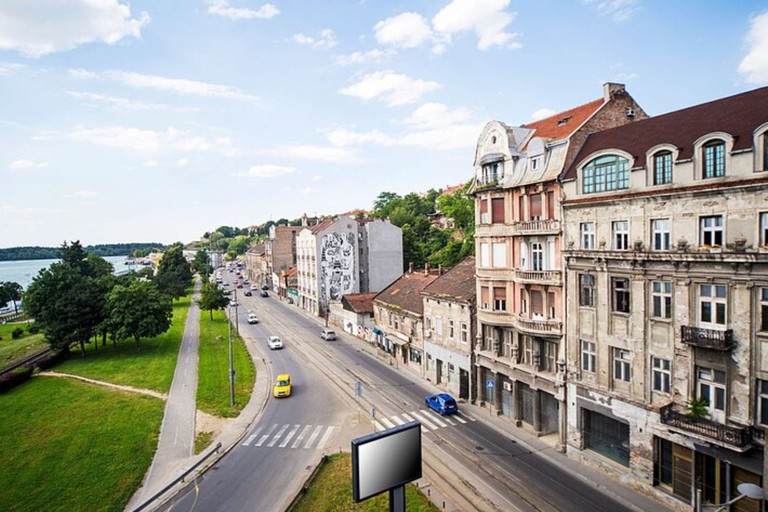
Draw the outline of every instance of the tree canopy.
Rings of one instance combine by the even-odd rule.
[[[140,350],[140,339],[146,337],[154,337],[165,332],[170,328],[173,311],[173,307],[170,298],[160,293],[153,283],[142,281],[134,280],[126,286],[116,285],[108,295],[106,307],[108,314],[109,331],[119,340],[133,339]]]
[[[4,307],[8,302],[13,302],[15,313],[18,313],[17,302],[22,299],[23,288],[19,283],[8,281],[10,282],[0,282],[0,307]]]
[[[186,294],[186,290],[190,284],[192,277],[190,266],[183,255],[183,249],[181,245],[174,245],[165,252],[159,264],[157,273],[154,279],[154,282],[160,292],[174,299],[182,297]]]
[[[201,294],[197,302],[201,310],[206,310],[210,312],[211,320],[213,319],[212,314],[213,310],[224,309],[229,304],[229,300],[215,282],[204,282],[201,288]]]

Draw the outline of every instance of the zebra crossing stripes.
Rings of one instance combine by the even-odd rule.
[[[419,420],[414,420],[412,417],[405,413],[401,415],[409,422],[418,421],[422,423],[422,429],[428,432],[432,429],[428,428],[429,427]]]
[[[381,418],[381,423],[383,423],[386,427],[387,428],[393,428],[395,425],[386,418]]]
[[[449,416],[444,416],[430,410],[413,410],[415,411],[404,412],[386,417],[379,417],[375,422],[378,429],[386,429],[401,425],[414,420],[420,422],[424,431],[427,432],[438,429],[477,421],[473,418],[465,415],[460,412]]]
[[[306,425],[291,447],[292,448],[296,448],[302,441],[306,435],[309,430],[311,429],[311,425]]]
[[[271,434],[278,426],[278,424],[274,424],[270,430],[263,436],[260,439],[256,444],[255,446],[259,447],[260,446],[269,438]]]
[[[331,426],[326,429],[324,436],[323,434],[323,436],[320,440],[316,448],[318,449],[322,449],[323,448],[335,429],[335,426]]]
[[[300,427],[300,425],[295,425],[282,442],[280,443],[279,448],[284,448],[290,441],[296,433]]]
[[[416,417],[423,424],[434,430],[438,428],[428,417],[428,415],[421,412],[417,413],[418,412],[414,411],[412,413],[414,417]]]
[[[336,426],[312,425],[295,425],[287,424],[282,425],[274,424],[271,427],[263,431],[263,435],[259,435],[266,426],[260,427],[249,436],[241,445],[251,447],[301,449],[322,449],[332,436],[335,430]],[[258,437],[258,441],[254,442]],[[292,440],[293,442],[289,447]]]
[[[309,449],[319,434],[323,427],[321,426],[317,426],[311,436],[308,440],[305,446],[305,449]]]
[[[267,445],[267,447],[273,447],[289,426],[290,425],[284,425],[280,430],[272,439]]]

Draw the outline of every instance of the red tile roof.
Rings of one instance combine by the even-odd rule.
[[[635,157],[634,167],[641,167],[645,165],[646,152],[658,144],[667,143],[679,148],[678,161],[693,158],[693,147],[696,140],[707,134],[715,132],[726,132],[734,138],[733,152],[753,147],[753,131],[768,120],[768,87],[758,89],[628,124],[623,126],[590,134],[571,165],[563,174],[564,179],[576,178],[577,168],[582,160],[597,151],[605,149],[620,149]]]
[[[467,183],[465,183],[453,186],[447,186],[444,191],[439,195],[443,196],[446,195],[450,195],[456,192],[457,191],[467,187]]]
[[[313,226],[309,227],[309,228],[313,234],[316,234],[330,226],[330,225],[336,220],[332,218],[328,218],[317,224]]]
[[[431,269],[428,275],[425,275],[424,271],[415,271],[412,273],[406,273],[376,295],[374,300],[381,303],[386,307],[404,310],[420,315],[423,315],[423,301],[420,292],[438,278],[437,269]]]
[[[373,300],[377,293],[373,292],[374,293],[354,294],[347,294],[342,297],[342,303],[345,307],[345,309],[349,309],[359,314],[362,313],[373,313]],[[349,308],[346,307],[348,304]]]
[[[476,296],[475,273],[475,258],[470,255],[430,284],[422,291],[422,295],[428,295],[433,297],[470,303],[474,301]]]
[[[523,128],[532,129],[536,130],[531,137],[540,137],[555,140],[561,140],[567,138],[597,111],[604,103],[604,99],[601,98],[588,103],[534,122],[522,125]],[[558,124],[565,119],[567,119],[564,123]]]

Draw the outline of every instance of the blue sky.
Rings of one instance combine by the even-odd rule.
[[[219,225],[255,225],[267,220],[369,208],[380,191],[405,193],[456,184],[471,178],[475,142],[484,123],[494,118],[515,125],[600,98],[604,81],[622,82],[650,116],[768,85],[768,2],[609,0],[470,0],[368,1],[140,0],[4,0],[0,10],[0,247],[59,244],[77,238],[87,244],[138,241],[188,241]]]

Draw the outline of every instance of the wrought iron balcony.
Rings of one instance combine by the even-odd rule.
[[[701,328],[689,326],[681,326],[681,342],[703,348],[721,351],[729,351],[734,345],[733,330],[720,330]]]
[[[713,421],[707,418],[693,418],[674,409],[674,402],[660,408],[660,419],[663,424],[677,428],[715,440],[739,448],[745,448],[751,445],[756,438],[761,438],[762,433],[752,427],[722,424]]]
[[[556,232],[560,231],[560,221],[556,219],[540,219],[542,220],[519,221],[515,221],[515,229],[518,234],[538,234]]]

